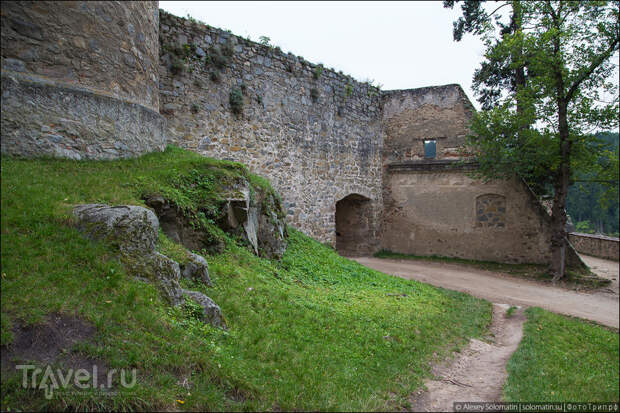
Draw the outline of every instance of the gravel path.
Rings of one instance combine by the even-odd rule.
[[[383,259],[367,257],[354,259],[364,265],[382,272],[409,279],[413,279],[444,288],[461,291],[493,302],[519,306],[537,306],[558,313],[584,318],[610,327],[619,328],[618,273],[618,263],[591,257],[584,257],[585,261],[591,266],[594,272],[612,279],[612,285],[603,289],[592,292],[578,292],[522,279],[499,273],[446,263],[404,260]]]

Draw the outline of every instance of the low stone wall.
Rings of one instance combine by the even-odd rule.
[[[620,240],[619,238],[597,235],[573,232],[569,234],[569,239],[574,248],[580,253],[597,257],[619,261],[619,248]]]

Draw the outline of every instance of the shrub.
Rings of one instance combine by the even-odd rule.
[[[176,57],[173,57],[171,63],[170,70],[173,75],[176,75],[182,73],[186,68],[184,62],[180,59]]]
[[[259,39],[259,43],[262,45],[266,46],[270,46],[270,37],[266,36],[260,36]]]
[[[345,87],[345,94],[347,98],[351,96],[353,92],[353,85],[350,83],[348,83]]]
[[[221,51],[217,48],[216,49],[215,47],[210,55],[210,59],[211,61],[217,69],[223,69],[229,65],[230,59]]]
[[[319,65],[315,67],[313,74],[313,78],[317,81],[320,77],[324,69],[325,68],[321,65]]]
[[[240,89],[243,95],[246,96],[247,96],[247,87],[243,82],[240,86]]]
[[[263,101],[262,96],[257,94],[256,97],[256,101],[257,103],[262,105]]]
[[[319,97],[319,93],[318,89],[314,88],[313,87],[310,91],[310,95],[312,99],[313,102],[317,102]]]
[[[230,91],[229,97],[229,101],[231,112],[237,115],[241,115],[243,108],[243,95],[240,89],[235,88]]]
[[[184,53],[185,57],[189,57],[195,54],[196,50],[196,45],[194,44],[183,44],[183,55]]]
[[[209,75],[210,80],[216,83],[218,83],[220,80],[220,74],[216,71],[211,71]]]
[[[196,103],[192,103],[190,107],[190,111],[195,114],[199,112],[200,108],[200,106]]]
[[[234,52],[233,46],[229,43],[228,43],[222,47],[222,54],[225,56],[229,57],[233,56]]]

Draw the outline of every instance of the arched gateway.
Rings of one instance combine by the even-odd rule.
[[[339,254],[346,256],[358,256],[370,254],[370,247],[372,216],[372,209],[371,200],[363,195],[355,194],[350,194],[336,202],[336,211],[335,215],[336,231],[336,249]]]

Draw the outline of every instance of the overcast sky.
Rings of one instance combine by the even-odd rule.
[[[482,58],[483,46],[481,40],[466,34],[461,42],[454,42],[452,36],[452,23],[460,14],[460,6],[456,6],[454,10],[444,9],[441,1],[399,2],[277,2],[159,1],[159,7],[171,13],[184,18],[189,13],[192,17],[212,26],[230,30],[235,34],[258,41],[260,36],[269,36],[273,44],[281,47],[284,52],[290,52],[314,63],[322,63],[327,67],[332,67],[363,81],[371,79],[382,85],[382,90],[415,88],[427,86],[457,83],[462,86],[474,104],[479,107],[471,90],[471,79]]]

